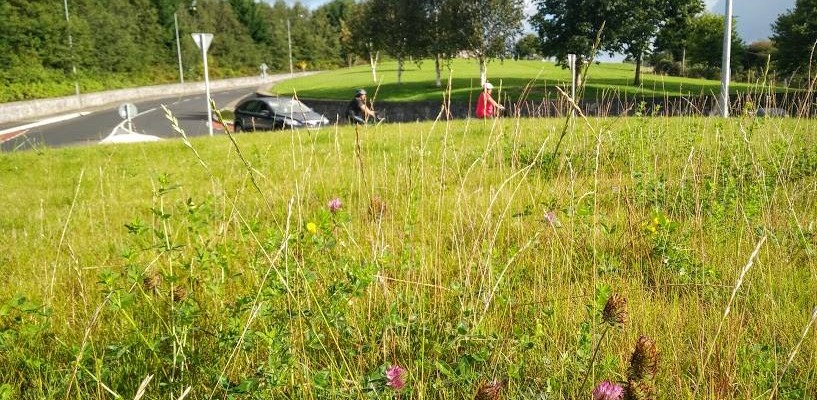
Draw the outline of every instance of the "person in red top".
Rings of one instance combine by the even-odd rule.
[[[493,117],[497,112],[505,109],[502,105],[498,104],[491,96],[493,85],[487,82],[484,85],[484,90],[480,94],[477,100],[476,111],[476,118],[486,118]]]

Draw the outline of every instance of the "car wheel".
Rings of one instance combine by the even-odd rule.
[[[236,133],[242,132],[244,130],[240,121],[235,121],[234,124],[233,132]]]

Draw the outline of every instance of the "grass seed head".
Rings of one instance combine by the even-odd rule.
[[[182,286],[175,286],[173,289],[172,293],[172,297],[174,302],[181,302],[185,300],[188,296],[188,292],[186,288]]]
[[[387,211],[387,207],[385,202],[378,196],[373,196],[370,201],[368,212],[370,217],[374,220],[379,220],[385,215]]]
[[[640,381],[645,380],[653,380],[657,372],[659,357],[659,353],[655,341],[644,335],[639,337],[630,361],[630,380]]]
[[[476,400],[496,400],[500,398],[500,394],[504,386],[503,382],[496,379],[489,382],[483,382],[479,387],[474,398]]]
[[[143,278],[143,286],[146,292],[156,292],[162,281],[162,278],[160,274],[156,272],[152,272],[147,275]]]
[[[619,326],[625,324],[628,318],[627,307],[627,300],[623,296],[616,294],[611,295],[606,304],[603,311],[603,318],[604,322],[612,326]]]
[[[627,400],[655,400],[657,397],[657,391],[653,382],[648,380],[631,380],[628,381],[624,399]]]

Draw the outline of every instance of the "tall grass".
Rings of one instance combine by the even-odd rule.
[[[747,115],[729,120],[685,117],[466,120],[264,133],[125,146],[56,149],[0,154],[1,249],[6,285],[0,287],[0,398],[469,398],[493,380],[507,398],[587,398],[598,381],[626,382],[633,346],[642,334],[653,339],[661,355],[655,380],[658,398],[810,398],[817,394],[817,338],[810,328],[815,304],[817,225],[817,149],[812,119],[762,119]],[[607,328],[602,312],[612,293],[627,299],[628,319],[621,327]],[[396,392],[385,373],[393,365],[405,370],[405,387]],[[341,211],[331,212],[326,203],[340,198]]]

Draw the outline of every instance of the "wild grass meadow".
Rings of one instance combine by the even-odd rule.
[[[817,397],[817,335],[814,331],[817,279],[817,122],[806,119],[762,119],[747,115],[733,118],[662,117],[464,120],[250,134],[149,144],[55,149],[0,154],[0,257],[4,284],[0,286],[0,399],[571,399],[612,398],[622,386],[629,399],[808,399]]]

